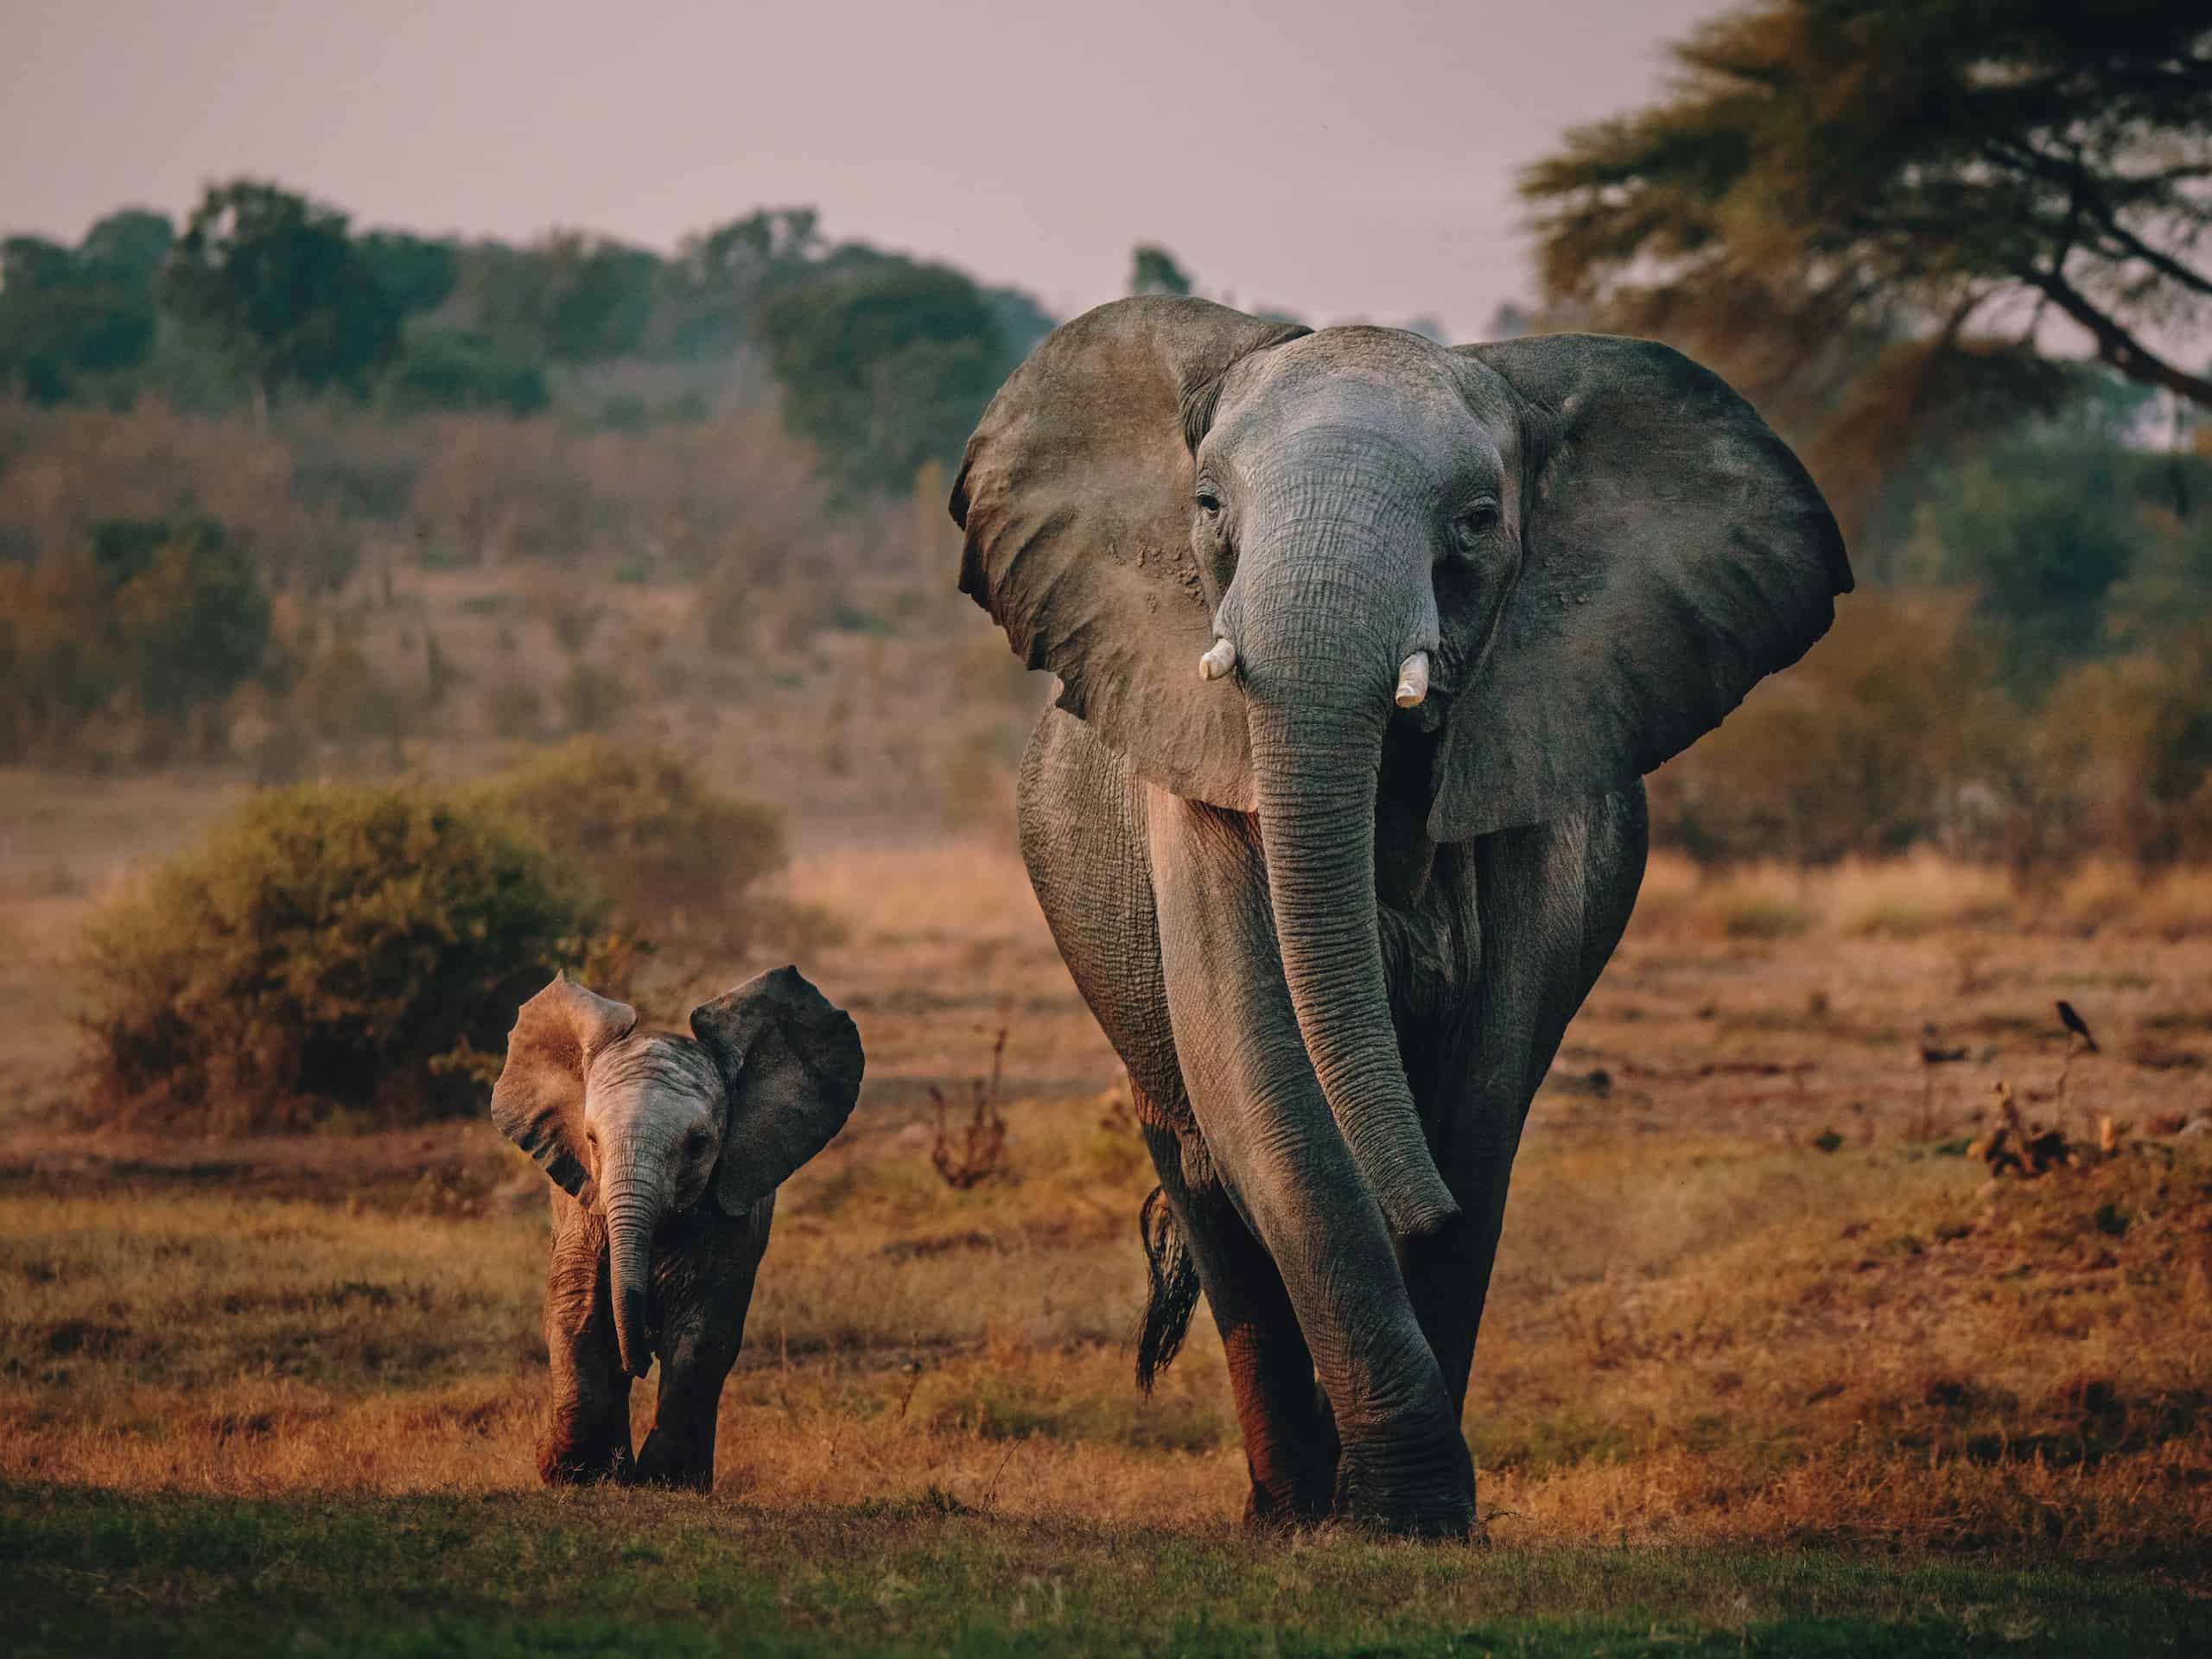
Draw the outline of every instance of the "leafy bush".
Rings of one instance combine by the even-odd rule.
[[[398,786],[309,786],[257,793],[136,892],[111,905],[92,922],[80,963],[98,1100],[105,1117],[233,1132],[297,1128],[337,1116],[397,1125],[472,1111],[485,1058],[499,1053],[516,1007],[564,963],[580,966],[602,990],[619,967],[590,893],[534,836],[490,806]]]
[[[751,918],[747,896],[757,882],[781,869],[787,860],[782,814],[772,806],[722,794],[711,788],[685,760],[668,751],[587,736],[532,754],[491,782],[486,791],[493,803],[530,824],[593,886],[624,925],[652,934],[708,932],[725,945],[740,942]]]
[[[2018,714],[1996,689],[1993,656],[1961,596],[1855,594],[1829,636],[1795,669],[1764,683],[1723,724],[1652,777],[1652,837],[1707,864],[1777,856],[1824,864],[1848,855],[1889,856],[1920,842],[1948,843],[1964,785],[2010,785]]]
[[[429,331],[412,339],[388,378],[385,397],[395,413],[411,414],[433,410],[490,410],[520,416],[538,413],[549,405],[551,394],[542,366],[480,335],[455,330]]]
[[[149,754],[174,748],[174,735],[194,713],[219,702],[264,667],[271,630],[271,601],[259,571],[238,539],[210,519],[111,520],[93,523],[83,556],[40,569],[0,569],[0,754],[11,759],[67,756],[85,722],[103,710],[130,714],[148,728],[141,749]]]

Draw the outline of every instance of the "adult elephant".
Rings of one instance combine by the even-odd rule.
[[[1528,1106],[1566,1028],[1624,931],[1644,867],[1644,773],[1719,722],[1758,678],[1794,661],[1825,631],[1852,579],[1837,525],[1797,459],[1719,378],[1655,342],[1570,334],[1446,350],[1414,334],[1360,326],[1311,332],[1188,298],[1109,303],[1056,330],[1001,389],[969,445],[950,508],[967,534],[961,585],[1063,689],[1033,733],[1019,783],[1020,837],[1032,881],[1074,980],[1128,1067],[1161,1188],[1146,1210],[1154,1286],[1137,1357],[1142,1382],[1174,1352],[1202,1287],[1226,1348],[1252,1478],[1249,1518],[1274,1525],[1335,1514],[1402,1534],[1462,1534],[1474,1521],[1474,1480],[1459,1416],[1514,1158]]]

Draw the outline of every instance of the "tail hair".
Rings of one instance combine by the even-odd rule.
[[[1147,1258],[1148,1293],[1137,1337],[1136,1377],[1141,1390],[1148,1396],[1158,1375],[1172,1363],[1183,1344],[1201,1289],[1194,1262],[1162,1188],[1156,1186],[1143,1202],[1139,1217],[1140,1234]]]

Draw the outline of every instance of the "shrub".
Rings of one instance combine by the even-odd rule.
[[[787,860],[782,814],[772,806],[722,794],[711,788],[685,760],[669,751],[587,736],[534,753],[492,781],[486,790],[491,801],[529,823],[588,880],[625,925],[651,933],[711,932],[719,944],[741,944],[749,914],[747,897],[756,883],[781,869]]]
[[[536,414],[547,407],[551,396],[541,365],[481,336],[459,330],[434,330],[412,338],[387,379],[385,397],[393,411],[406,414],[429,410],[495,410],[519,416]]]
[[[258,792],[138,889],[94,917],[79,960],[102,1116],[231,1132],[299,1128],[337,1116],[393,1125],[474,1110],[482,1060],[500,1052],[516,1007],[564,963],[580,965],[601,988],[608,944],[587,889],[527,830],[489,806],[399,786],[313,785]]]

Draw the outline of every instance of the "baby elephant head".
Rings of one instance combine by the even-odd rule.
[[[652,1357],[645,1338],[652,1240],[661,1223],[696,1205],[708,1193],[732,1217],[744,1216],[838,1133],[856,1102],[864,1062],[854,1021],[789,965],[761,975],[693,1011],[690,1035],[638,1032],[636,1011],[559,976],[520,1008],[491,1105],[494,1122],[561,1186],[601,1213],[607,1229],[616,1337],[626,1369],[643,1376]]]

